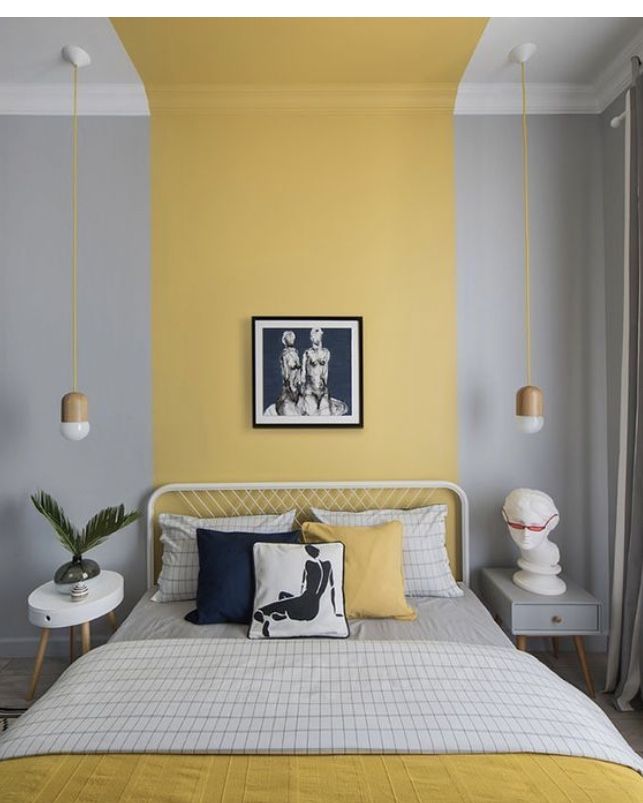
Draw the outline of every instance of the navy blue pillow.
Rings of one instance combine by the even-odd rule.
[[[197,541],[199,557],[199,570],[197,592],[197,608],[186,615],[184,619],[195,624],[239,623],[247,624],[251,621],[255,589],[253,551],[253,545],[258,542],[299,544],[299,531],[271,534],[236,532],[222,532],[198,528]]]

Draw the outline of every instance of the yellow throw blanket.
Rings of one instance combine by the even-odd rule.
[[[519,803],[526,802],[641,803],[643,799],[643,778],[627,767],[590,759],[532,754],[456,755],[227,756],[223,755],[112,754],[108,755],[48,755],[0,761],[0,799],[5,803],[427,803]]]

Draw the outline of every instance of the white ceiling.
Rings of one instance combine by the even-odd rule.
[[[463,83],[520,82],[520,73],[515,64],[508,62],[508,53],[514,46],[523,42],[535,42],[538,50],[528,63],[528,80],[533,82],[567,84],[594,84],[601,72],[643,28],[643,18],[491,18],[462,78]]]
[[[82,70],[83,80],[92,83],[140,83],[139,77],[109,20],[105,18],[5,18],[0,21],[0,81],[12,83],[69,83],[69,66],[60,56],[61,47],[66,44],[76,44],[89,51],[93,63]]]
[[[508,60],[508,54],[515,45],[530,41],[537,45],[537,51],[527,64],[528,96],[532,113],[594,113],[602,111],[627,85],[629,76],[629,60],[634,53],[643,56],[643,18],[491,18],[465,71],[459,89],[455,113],[518,113],[520,106],[520,69]]]
[[[69,114],[71,105],[71,67],[61,58],[61,48],[66,44],[75,44],[85,49],[91,56],[91,64],[79,70],[79,110],[81,114],[149,114],[144,87],[135,68],[108,18],[0,18],[0,114]]]

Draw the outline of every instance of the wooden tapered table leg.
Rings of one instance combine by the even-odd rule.
[[[584,645],[584,641],[582,636],[573,636],[573,640],[578,656],[585,683],[589,696],[593,698],[595,697],[595,691],[593,681],[590,672]]]
[[[32,701],[42,669],[45,654],[49,636],[49,629],[45,628],[41,628],[39,645],[36,657],[30,687],[26,699]]]
[[[90,622],[85,622],[81,624],[81,636],[82,654],[85,655],[90,649]]]
[[[551,638],[553,655],[555,659],[558,659],[559,655],[559,638],[555,636]]]
[[[115,612],[112,609],[107,615],[108,618],[111,624],[112,630],[114,633],[117,629],[117,621]]]
[[[75,659],[75,627],[70,625],[69,632],[69,663],[71,664]]]
[[[523,635],[518,635],[516,638],[516,645],[518,650],[525,651],[527,650],[527,636]]]

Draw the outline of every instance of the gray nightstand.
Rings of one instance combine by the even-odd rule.
[[[564,576],[567,587],[565,594],[554,596],[544,596],[525,591],[514,584],[511,578],[516,569],[483,569],[481,575],[481,597],[497,622],[515,636],[518,649],[526,650],[528,636],[552,638],[554,656],[558,656],[558,639],[564,635],[572,638],[576,649],[588,692],[594,698],[595,692],[586,657],[583,636],[601,635],[601,602]]]

